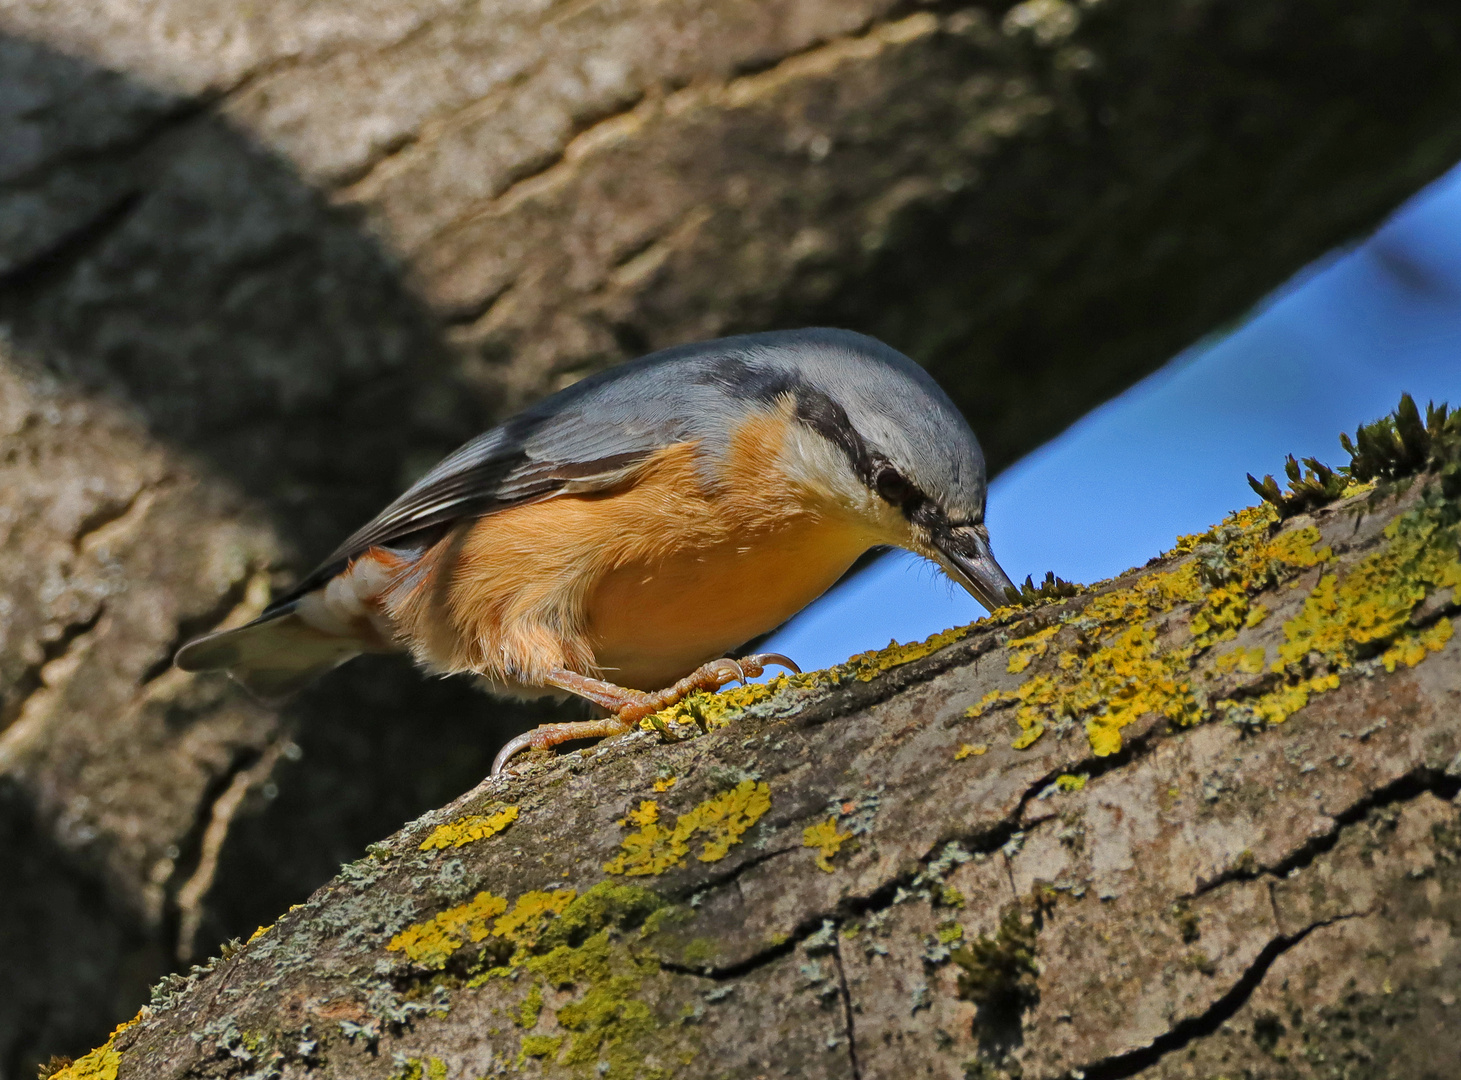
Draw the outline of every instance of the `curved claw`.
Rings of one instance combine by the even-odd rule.
[[[754,663],[762,668],[774,665],[784,668],[796,674],[802,674],[800,667],[788,657],[778,653],[762,653],[744,659]]]
[[[745,669],[740,662],[733,658],[727,658],[727,662],[736,669],[736,677],[743,687],[748,685],[748,677]]]
[[[507,763],[520,752],[533,747],[532,731],[518,735],[510,740],[500,749],[493,762],[490,775],[495,776],[499,775]]]

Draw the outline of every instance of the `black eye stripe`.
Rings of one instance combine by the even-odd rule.
[[[796,418],[809,428],[826,438],[844,452],[855,473],[874,491],[889,504],[897,507],[909,520],[930,528],[944,524],[943,510],[917,486],[899,472],[893,464],[868,446],[853,428],[844,410],[829,397],[804,383],[794,382],[787,384],[775,383],[777,393],[790,392],[793,396]]]

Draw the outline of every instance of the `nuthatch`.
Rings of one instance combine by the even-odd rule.
[[[991,553],[984,521],[987,473],[978,443],[962,415],[929,375],[908,358],[872,338],[841,330],[808,329],[748,335],[671,348],[581,380],[459,448],[341,545],[324,563],[247,625],[196,639],[179,650],[176,664],[187,671],[224,669],[262,699],[281,700],[324,672],[361,653],[406,650],[429,672],[478,674],[494,692],[526,697],[567,691],[604,709],[606,719],[544,725],[507,743],[493,765],[494,774],[521,749],[619,733],[697,690],[714,690],[774,665],[797,668],[776,653],[725,660],[728,651],[783,623],[837,581],[859,556],[878,544],[902,547],[935,561],[989,610],[1002,604],[1011,582]]]

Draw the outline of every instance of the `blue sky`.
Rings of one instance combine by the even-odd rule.
[[[1423,406],[1430,399],[1461,405],[1461,170],[1460,166],[1407,203],[1366,241],[1322,259],[1279,289],[1237,326],[1195,344],[1151,377],[1097,409],[993,480],[987,521],[997,558],[1016,581],[1051,570],[1070,580],[1088,583],[1118,574],[1169,547],[1178,534],[1202,531],[1231,510],[1256,501],[1244,474],[1280,476],[1286,453],[1344,464],[1337,434],[1388,412],[1406,390]],[[829,593],[774,635],[764,648],[786,653],[806,669],[825,667],[860,651],[913,640],[982,616],[980,606],[927,561],[900,551],[883,558],[858,577]]]

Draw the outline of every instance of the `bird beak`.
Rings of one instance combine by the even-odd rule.
[[[1015,588],[1014,584],[996,561],[991,551],[987,531],[983,525],[959,527],[945,531],[934,538],[934,545],[943,556],[942,562],[946,571],[990,612],[1010,602],[1005,590]]]

